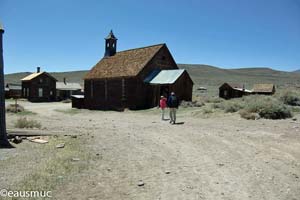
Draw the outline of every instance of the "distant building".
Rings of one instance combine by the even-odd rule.
[[[20,98],[22,93],[22,88],[20,84],[8,83],[7,85],[6,83],[5,92],[5,98]]]
[[[37,67],[37,72],[31,74],[21,79],[22,83],[22,98],[26,98],[30,101],[35,102],[42,102],[55,101],[56,99],[56,79],[48,73],[46,72],[40,72],[40,67]]]
[[[161,95],[168,96],[173,90],[181,100],[191,101],[192,97],[193,82],[188,73],[184,70],[179,69],[169,50],[165,44],[161,44],[128,50],[117,52],[117,39],[111,31],[105,39],[105,55],[87,74],[84,78],[84,83],[85,100],[84,98],[85,107],[89,109],[104,109],[123,110],[124,108],[137,109],[151,108],[157,105]]]
[[[268,95],[272,95],[276,92],[275,85],[273,84],[254,84],[252,91],[252,94],[259,94]]]
[[[5,95],[5,99],[8,99],[9,97],[9,88],[5,87],[4,89]]]
[[[57,100],[71,99],[71,96],[74,95],[78,95],[82,94],[81,91],[82,88],[81,87],[79,83],[75,83],[69,82],[66,81],[66,78],[64,78],[63,82],[56,82],[56,90]]]
[[[226,99],[237,98],[242,97],[242,96],[251,94],[251,91],[246,89],[245,89],[244,85],[238,84],[233,84],[225,83],[219,87],[219,97],[222,98]]]

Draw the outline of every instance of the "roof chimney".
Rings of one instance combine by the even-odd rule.
[[[64,76],[63,81],[66,86],[66,77],[65,78]]]
[[[37,73],[40,73],[40,67],[37,67]]]

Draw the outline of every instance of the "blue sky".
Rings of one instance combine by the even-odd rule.
[[[4,51],[5,73],[9,73],[25,71],[35,71],[36,66],[41,66],[43,70],[54,71],[88,70],[104,56],[104,38],[112,28],[118,40],[117,50],[123,50],[161,43],[166,43],[178,63],[205,64],[226,68],[257,67],[271,67],[275,69],[290,71],[300,69],[300,0],[188,0],[184,1],[168,0],[122,0],[107,1],[94,0],[0,0],[0,19],[5,28],[4,41]]]

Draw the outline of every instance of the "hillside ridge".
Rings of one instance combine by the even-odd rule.
[[[225,82],[236,83],[242,83],[251,88],[253,84],[258,83],[273,83],[279,86],[294,85],[300,85],[300,73],[290,72],[281,71],[266,67],[262,68],[255,67],[251,68],[246,68],[226,69],[204,64],[178,64],[179,68],[186,69],[189,73],[195,84],[195,89],[199,86],[211,87],[215,89],[219,86]],[[81,71],[57,72],[48,72],[52,75],[59,81],[63,81],[63,78],[66,77],[67,81],[81,83],[79,84],[83,85],[83,78],[88,71],[89,70],[79,70]],[[31,73],[29,72],[17,72],[19,73],[5,74],[5,83],[21,83],[20,79],[21,79]]]

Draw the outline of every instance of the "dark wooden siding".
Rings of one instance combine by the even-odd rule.
[[[78,108],[79,109],[84,108],[84,98],[80,98],[72,97],[72,108]]]
[[[5,91],[5,98],[20,98],[21,96],[21,91],[23,90],[13,89],[8,90],[10,91]]]
[[[181,102],[183,100],[188,101],[192,101],[193,83],[188,74],[186,73],[188,72],[184,72],[176,81],[173,85],[170,86],[171,90],[170,92],[174,91],[177,97],[178,97]]]
[[[168,49],[169,48],[164,47],[159,50],[159,51],[149,62],[139,74],[138,77],[143,80],[147,77],[150,72],[155,69],[165,70],[170,69],[178,69],[178,67],[171,54]]]
[[[22,96],[23,98],[27,98],[29,101],[36,102],[40,102],[55,101],[56,97],[56,80],[46,74],[43,74],[29,81],[22,81]],[[43,93],[42,97],[39,97],[39,88],[42,88],[43,92]],[[25,92],[27,88],[28,91],[29,89],[29,93]]]
[[[108,79],[101,79],[85,80],[85,107],[88,109],[115,110],[123,110],[124,108],[137,109],[144,109],[156,106],[160,96],[160,86],[151,85],[144,83],[144,79],[148,76],[151,71],[155,69],[178,69],[178,67],[169,51],[166,47],[163,47],[149,62],[139,74],[135,77],[123,77]],[[182,76],[174,85],[174,91],[179,93],[182,100],[192,100],[192,91],[193,83],[186,72]]]
[[[242,91],[236,90],[231,87],[227,84],[223,84],[219,89],[219,97],[226,99],[237,98],[242,97],[244,93]]]

